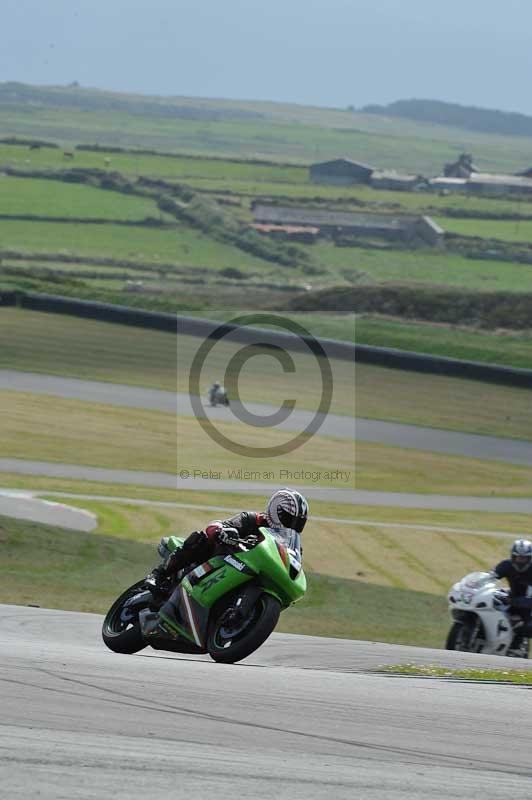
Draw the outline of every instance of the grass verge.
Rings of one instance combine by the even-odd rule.
[[[356,368],[356,384],[355,407],[357,416],[450,430],[521,439],[532,439],[532,416],[530,412],[532,393],[530,389],[499,385],[464,379],[392,369],[359,363]]]
[[[0,356],[0,367],[24,371],[34,371],[48,374],[143,386],[156,389],[175,390],[177,369],[177,354],[176,335],[129,326],[61,315],[10,308],[0,308],[0,340],[2,344]]]
[[[392,347],[398,349],[466,360],[505,365],[528,369],[532,368],[532,334],[530,330],[519,332],[504,330],[490,332],[452,325],[423,322],[405,322],[395,319],[365,315],[356,317],[356,339],[357,343],[381,347]]]
[[[532,685],[532,671],[492,669],[458,668],[451,669],[437,666],[423,666],[412,664],[387,665],[377,671],[382,672],[405,675],[441,678],[452,678],[464,680],[510,683],[527,686]]]

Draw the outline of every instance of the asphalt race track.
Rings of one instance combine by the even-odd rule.
[[[10,517],[43,523],[80,531],[89,532],[97,528],[97,516],[88,510],[74,508],[63,503],[40,499],[27,492],[14,490],[6,490],[0,489],[0,514]]]
[[[325,419],[319,431],[320,435],[334,436],[453,455],[494,460],[523,465],[532,465],[532,442],[473,434],[462,433],[417,426],[330,414]],[[35,373],[27,373],[0,369],[0,390],[7,389],[127,407],[143,408],[188,416],[194,415],[189,395],[125,385],[65,378]],[[306,427],[313,417],[312,412],[294,411],[287,420],[279,425],[279,429],[300,431]],[[236,422],[230,409],[219,407],[214,409],[204,409],[210,418]],[[269,416],[274,410],[272,406],[264,404],[248,403],[245,409],[258,416]]]
[[[0,784],[3,797],[50,800],[104,800],[147,796],[155,798],[271,798],[293,800],[323,798],[382,800],[449,800],[453,798],[529,800],[532,795],[531,743],[530,688],[371,674],[369,669],[415,660],[431,663],[508,665],[510,660],[371,643],[276,635],[241,665],[218,665],[208,659],[164,654],[147,649],[134,656],[119,656],[108,651],[100,640],[100,616],[3,605],[0,609],[1,674],[0,679]]]
[[[279,488],[277,484],[260,482],[214,479],[190,478],[185,479],[164,473],[106,469],[77,465],[0,458],[0,472],[56,477],[71,479],[174,489],[259,495],[270,494]],[[301,484],[298,480],[298,489],[311,499],[340,503],[395,507],[479,511],[502,513],[532,513],[532,498],[507,498],[398,493],[335,488]]]

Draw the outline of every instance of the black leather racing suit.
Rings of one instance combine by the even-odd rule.
[[[511,596],[511,609],[517,613],[522,619],[524,624],[524,628],[520,629],[519,634],[532,638],[532,626],[531,622],[532,606],[532,597],[527,597],[528,588],[532,586],[532,563],[526,570],[522,571],[516,570],[512,563],[511,559],[504,559],[494,568],[493,573],[499,578],[506,578],[509,584]]]
[[[244,539],[253,534],[258,534],[261,526],[268,525],[267,517],[264,513],[248,511],[243,511],[228,519],[211,521],[206,527],[204,531],[194,531],[187,538],[180,549],[175,551],[170,558],[168,566],[170,571],[176,571],[194,563],[200,563],[206,561],[214,555],[218,547],[223,547],[219,537],[220,533],[225,530],[233,529],[238,537]]]

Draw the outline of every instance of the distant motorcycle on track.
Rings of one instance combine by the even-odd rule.
[[[145,611],[157,612],[175,589],[177,580],[167,577],[161,580],[150,574],[123,592],[110,608],[103,623],[102,636],[105,643],[114,652],[132,654],[150,645],[155,649],[182,653],[209,654],[216,662],[231,663],[241,660],[259,648],[276,627],[281,611],[304,596],[306,589],[306,580],[302,565],[300,534],[293,530],[262,527],[258,536],[250,537],[229,548],[226,544],[207,562],[187,568],[186,574],[181,573],[179,602],[177,607],[179,628],[177,637],[146,639],[142,636],[139,616]],[[184,539],[172,536],[164,540],[158,551],[164,563],[172,551],[181,546]]]
[[[229,398],[225,389],[222,385],[218,383],[214,383],[209,389],[207,394],[207,398],[209,405],[213,407],[217,407],[218,405],[229,406],[230,404]]]
[[[492,573],[482,572],[472,572],[453,585],[448,594],[449,608],[453,622],[446,641],[446,649],[461,651],[522,658],[528,658],[529,650],[529,639],[520,635],[515,627],[521,617],[513,617],[510,610],[508,590],[499,587],[497,579]]]

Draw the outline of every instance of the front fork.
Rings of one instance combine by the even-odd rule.
[[[453,619],[465,626],[469,620],[471,624],[469,636],[466,645],[469,650],[473,643],[477,640],[482,628],[482,624],[478,615],[470,611],[466,611],[454,610],[453,615]]]

